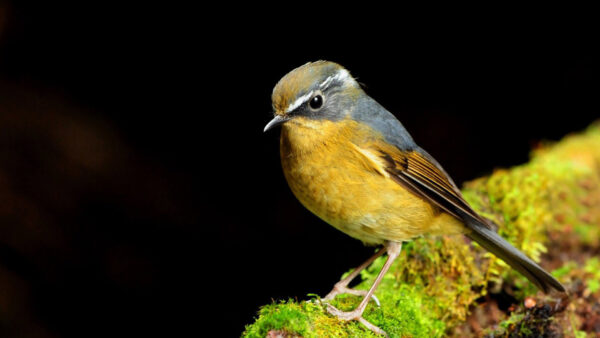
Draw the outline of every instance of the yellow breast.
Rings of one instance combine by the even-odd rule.
[[[328,223],[351,236],[369,244],[379,244],[387,240],[398,241],[405,241],[425,233],[456,232],[437,229],[447,224],[455,226],[460,223],[384,175],[356,145],[378,136],[372,131],[352,120],[346,120],[334,122],[327,120],[312,120],[301,117],[297,117],[283,126],[281,137],[281,156],[284,173],[290,187],[295,195],[305,207]]]

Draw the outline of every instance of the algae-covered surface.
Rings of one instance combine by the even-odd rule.
[[[376,293],[381,305],[371,302],[363,316],[393,337],[487,336],[493,337],[546,336],[586,337],[600,334],[600,190],[600,123],[596,123],[582,133],[570,135],[557,143],[541,145],[533,151],[529,163],[509,169],[497,170],[489,176],[466,183],[463,188],[464,196],[477,211],[499,225],[499,233],[548,270],[566,286],[570,297],[556,293],[544,295],[523,277],[499,260],[462,236],[423,237],[404,245],[401,254],[384,278]],[[316,296],[308,296],[305,301],[282,301],[263,306],[259,311],[255,322],[247,326],[243,336],[250,337],[281,336],[324,337],[366,337],[377,336],[355,321],[341,321],[328,314]],[[363,281],[355,288],[368,290],[386,258],[381,256],[361,276]],[[358,296],[340,295],[331,304],[342,310],[352,310],[361,300]]]

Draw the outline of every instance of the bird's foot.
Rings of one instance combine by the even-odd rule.
[[[362,317],[362,313],[364,312],[364,309],[360,309],[358,308],[354,310],[349,312],[345,312],[338,309],[327,303],[327,311],[331,314],[344,321],[355,320],[363,324],[370,330],[377,334],[383,335],[389,337],[385,331],[371,323]]]
[[[357,296],[367,296],[368,291],[364,290],[357,290],[349,288],[343,285],[338,285],[336,284],[330,293],[328,293],[324,298],[320,299],[325,302],[328,302],[334,299],[337,295],[342,294],[349,294]],[[374,295],[372,295],[372,299],[377,305],[379,307],[381,306],[378,298]]]

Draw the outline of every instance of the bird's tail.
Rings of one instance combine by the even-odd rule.
[[[523,253],[517,249],[491,229],[482,224],[477,220],[471,219],[466,221],[468,227],[472,231],[466,235],[473,240],[492,253],[529,279],[529,280],[546,294],[551,288],[565,293],[563,285],[547,272]]]

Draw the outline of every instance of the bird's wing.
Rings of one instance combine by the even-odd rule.
[[[383,141],[377,141],[358,147],[360,151],[364,154],[378,166],[378,171],[384,173],[396,182],[406,187],[414,193],[428,201],[433,203],[459,219],[468,217],[479,221],[488,228],[492,228],[489,221],[477,214],[464,199],[460,191],[451,179],[441,167],[430,155],[418,148],[411,150],[402,150]]]

